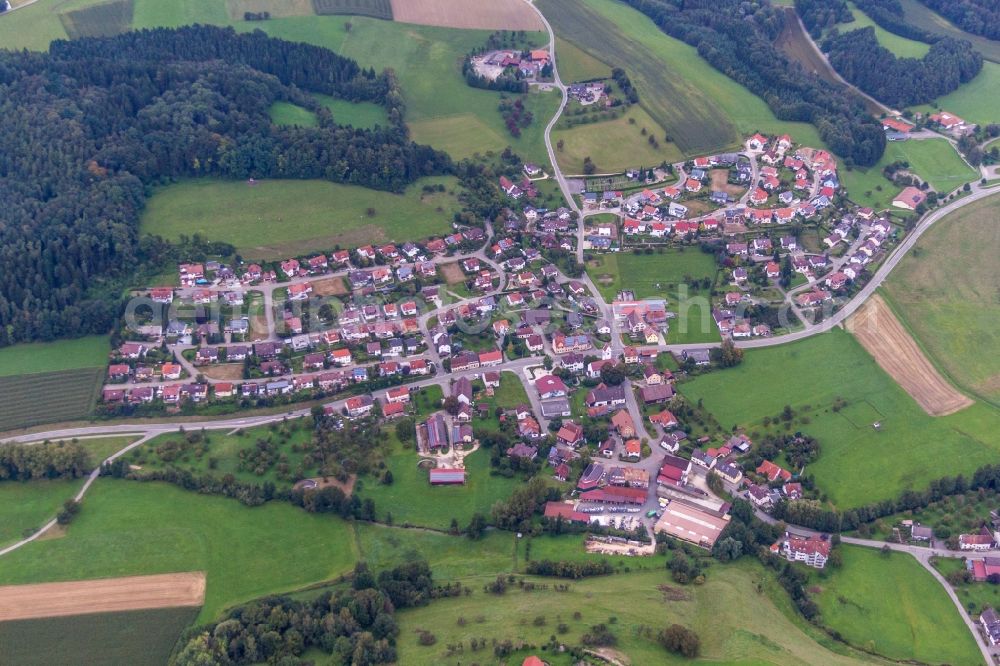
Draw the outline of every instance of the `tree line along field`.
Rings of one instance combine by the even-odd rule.
[[[996,63],[1000,63],[1000,42],[966,32],[956,27],[945,18],[933,11],[918,0],[900,0],[906,22],[919,28],[935,34],[968,40],[986,59]]]
[[[931,188],[941,194],[949,193],[967,183],[978,179],[979,174],[966,163],[951,144],[943,139],[913,140],[888,143],[884,154],[877,164],[867,169],[844,169],[840,171],[841,179],[850,199],[856,203],[881,209],[889,207],[892,200],[902,188],[894,185],[883,174],[883,169],[888,165],[898,162],[908,162],[910,171],[928,182]]]
[[[890,32],[880,27],[866,14],[852,3],[848,3],[852,14],[854,18],[854,22],[840,24],[836,27],[842,32],[870,27],[874,29],[879,44],[890,51],[898,57],[923,58],[930,49],[930,45],[916,40],[905,38]]]
[[[975,664],[981,662],[981,653],[953,604],[940,584],[910,554],[894,552],[886,556],[875,549],[841,545],[843,566],[812,577],[820,592],[811,596],[820,608],[823,624],[841,634],[847,642],[862,649],[872,650],[893,660],[928,663]]]
[[[937,366],[961,388],[996,404],[1000,402],[1000,333],[996,326],[1000,314],[995,275],[1000,254],[1000,230],[996,223],[1000,202],[1000,193],[965,207],[940,221],[923,235],[910,253],[900,262],[884,285],[883,290],[894,310]]]
[[[557,35],[598,60],[625,69],[639,93],[641,106],[670,134],[671,139],[685,156],[699,155],[737,146],[742,135],[759,131],[778,134],[788,132],[797,141],[815,147],[824,147],[814,127],[806,123],[792,123],[778,120],[761,99],[711,66],[699,56],[696,49],[664,34],[643,14],[613,0],[585,0],[579,3],[568,0],[542,0],[540,7],[549,19]]]
[[[198,617],[203,621],[215,618],[224,608],[261,596],[335,578],[352,567],[357,554],[351,531],[344,521],[328,515],[310,514],[288,504],[274,502],[251,509],[232,499],[195,494],[163,483],[149,483],[103,478],[92,485],[82,509],[63,538],[33,542],[0,558],[0,585],[89,579],[185,571],[204,571],[207,577],[205,604]]]
[[[52,664],[79,664],[83,666],[111,666],[115,664],[166,663],[180,634],[195,620],[198,610],[190,608],[168,608],[162,609],[92,614],[6,622],[0,622],[0,642],[4,647],[4,660],[24,666],[46,666]]]
[[[775,420],[787,404],[796,414],[789,427],[815,437],[820,443],[820,457],[807,468],[817,485],[840,510],[894,497],[907,488],[923,489],[932,480],[945,475],[969,474],[984,464],[995,461],[1000,445],[994,436],[1000,426],[1000,409],[980,402],[949,416],[931,417],[882,370],[850,334],[838,329],[808,339],[772,348],[747,351],[741,366],[700,376],[679,386],[680,391],[692,404],[700,401],[726,431],[734,425],[745,426],[748,432],[764,432],[763,418]],[[847,403],[842,409],[832,409],[838,397]],[[882,422],[879,431],[871,427],[874,421]]]
[[[165,187],[150,198],[141,221],[141,231],[175,241],[182,235],[201,234],[204,238],[232,243],[245,258],[273,259],[339,245],[347,247],[371,243],[414,240],[447,232],[453,215],[461,207],[456,195],[458,181],[453,177],[434,177],[422,179],[410,185],[404,194],[396,194],[355,186],[316,180],[278,180],[260,181],[252,185],[242,181],[203,180],[187,181]],[[422,187],[443,185],[446,191],[425,193]]]

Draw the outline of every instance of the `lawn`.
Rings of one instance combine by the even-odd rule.
[[[162,434],[128,453],[128,461],[147,470],[152,470],[173,467],[188,471],[197,476],[208,474],[219,477],[229,474],[241,482],[256,484],[271,482],[280,487],[289,487],[300,477],[294,472],[302,467],[304,454],[293,449],[311,440],[311,433],[300,419],[287,424],[287,435],[283,435],[280,427],[272,430],[267,426],[250,428],[233,435],[219,431],[206,432],[207,440],[204,447],[194,446],[178,458],[167,462],[156,452],[164,443],[184,441],[178,433]],[[287,457],[288,465],[294,478],[282,480],[277,473],[276,466],[272,466],[259,475],[250,469],[241,470],[239,454],[241,450],[252,450],[260,439],[273,442],[280,453]],[[310,467],[302,469],[305,477],[314,469]]]
[[[959,87],[956,91],[937,99],[934,105],[925,105],[912,109],[916,111],[930,113],[940,109],[953,113],[967,121],[982,125],[1000,122],[1000,65],[995,62],[984,62],[982,70],[972,81]]]
[[[747,426],[751,432],[760,432],[763,417],[775,418],[787,404],[797,413],[789,428],[815,436],[821,444],[820,458],[807,469],[817,485],[841,509],[897,496],[905,488],[924,488],[931,480],[947,474],[970,473],[983,464],[995,462],[1000,445],[994,435],[1000,427],[1000,410],[982,403],[945,417],[929,417],[873,360],[851,335],[839,329],[801,341],[771,348],[748,351],[738,368],[708,373],[678,387],[691,402],[700,400],[726,430],[733,425]],[[838,396],[847,401],[848,407],[836,413],[831,407]],[[876,417],[883,425],[875,432],[869,422]]]
[[[823,146],[815,129],[808,124],[779,121],[760,98],[713,68],[697,54],[696,49],[666,35],[647,17],[621,3],[610,0],[542,0],[540,7],[552,23],[556,33],[594,57],[611,65],[624,67],[638,90],[641,105],[657,123],[666,128],[677,148],[687,157],[737,146],[742,135],[760,131],[768,133],[790,133],[796,141],[816,147]],[[601,34],[601,40],[592,39],[594,34]]]
[[[630,252],[600,255],[595,261],[588,264],[587,270],[605,300],[612,301],[620,289],[631,289],[637,298],[667,298],[667,310],[680,315],[670,320],[668,343],[682,343],[716,341],[720,338],[711,316],[708,290],[687,285],[706,280],[715,281],[718,272],[714,257],[695,248],[689,248],[684,251],[672,250],[661,253],[635,255]]]
[[[922,236],[912,251],[901,261],[885,284],[883,291],[889,298],[894,310],[931,358],[957,385],[994,403],[1000,403],[1000,333],[995,325],[1000,318],[1000,302],[997,298],[995,274],[1000,264],[1000,237],[996,219],[1000,211],[1000,196],[994,196],[960,209],[939,222]]]
[[[43,424],[84,418],[92,414],[105,374],[103,366],[24,375],[0,377],[0,432]]]
[[[950,192],[966,183],[978,179],[979,174],[965,163],[950,143],[943,139],[888,142],[886,151],[876,165],[864,170],[856,168],[842,171],[842,179],[851,199],[860,204],[880,209],[889,207],[892,200],[902,188],[894,186],[881,172],[886,165],[901,161],[909,162],[911,171],[929,182],[932,189],[943,194]]]
[[[981,664],[981,656],[974,640],[960,618],[959,613],[938,582],[910,554],[892,553],[887,556],[874,549],[842,546],[843,566],[830,572],[830,576],[818,577],[815,582],[823,591],[812,596],[821,609],[823,624],[837,631],[850,643],[897,660],[914,660],[924,663]]]
[[[192,608],[168,608],[125,612],[88,614],[68,617],[58,617],[0,623],[0,642],[4,647],[4,658],[10,663],[25,666],[50,666],[54,664],[77,664],[81,666],[115,666],[121,664],[165,664],[182,632],[195,621],[198,611]]]
[[[448,530],[453,517],[463,529],[470,521],[474,513],[478,512],[488,516],[493,505],[498,501],[508,498],[516,487],[522,483],[522,479],[491,476],[490,469],[489,451],[482,449],[471,454],[465,459],[466,473],[466,485],[430,487],[427,470],[417,466],[420,458],[413,448],[404,448],[391,432],[390,443],[391,449],[386,461],[393,478],[393,484],[385,485],[372,478],[365,478],[356,488],[355,492],[362,500],[370,499],[374,501],[379,519],[384,520],[387,514],[392,514],[392,523],[400,525],[407,524]]]
[[[890,51],[898,57],[923,58],[929,51],[930,45],[922,42],[905,38],[894,34],[876,25],[874,21],[852,3],[848,3],[855,20],[846,24],[841,24],[837,27],[843,32],[870,27],[874,28],[877,40],[879,44]]]
[[[186,181],[159,189],[149,200],[141,222],[141,231],[173,240],[197,233],[208,239],[232,243],[245,258],[274,259],[295,254],[366,243],[417,240],[448,231],[452,215],[462,207],[456,196],[458,185],[454,177],[423,178],[409,187],[403,195],[317,180],[282,180],[260,181],[251,186],[242,181],[200,180]],[[445,185],[446,192],[424,193],[423,187]]]
[[[36,481],[28,482],[6,481],[0,483],[0,546],[5,546],[26,536],[28,531],[34,531],[53,518],[65,500],[72,498],[83,484],[83,479],[70,480]]]
[[[706,662],[768,664],[834,664],[863,663],[871,659],[854,652],[854,660],[828,650],[831,641],[817,642],[818,633],[799,619],[792,620],[790,605],[771,575],[754,563],[747,561],[727,567],[713,567],[704,586],[678,587],[663,571],[632,573],[570,582],[565,593],[549,589],[532,592],[509,591],[503,596],[489,595],[473,584],[471,596],[439,600],[423,608],[401,611],[398,615],[400,630],[398,645],[400,663],[420,665],[468,662],[496,663],[490,651],[447,658],[446,645],[461,643],[468,649],[471,638],[523,641],[541,647],[563,622],[568,626],[558,641],[574,645],[593,624],[606,623],[619,640],[615,649],[625,654],[620,663],[647,664],[688,663],[666,652],[653,638],[644,636],[640,628],[651,627],[654,633],[667,624],[676,622],[696,630],[701,640],[701,657]],[[438,642],[430,647],[418,645],[417,629],[432,630]],[[559,656],[536,651],[546,661],[563,664]],[[544,617],[544,624],[535,625],[536,617]],[[552,579],[537,581],[551,585]]]
[[[207,575],[206,601],[198,619],[205,622],[218,616],[225,608],[263,595],[290,590],[337,576],[351,569],[356,558],[356,548],[349,525],[334,516],[312,514],[277,501],[252,509],[226,498],[201,495],[164,484],[101,479],[89,491],[80,513],[64,538],[34,542],[0,559],[0,584],[15,584],[203,570]]]
[[[633,105],[622,115],[615,119],[553,130],[552,139],[557,146],[560,141],[564,144],[562,150],[557,149],[556,157],[563,169],[572,174],[582,174],[585,157],[590,157],[599,173],[613,173],[636,167],[651,167],[666,162],[673,163],[683,158],[676,145],[663,141],[664,132],[661,127],[641,106]],[[660,143],[657,149],[648,142],[648,136],[654,136]]]
[[[102,367],[106,364],[110,350],[107,336],[90,336],[86,337],[45,343],[26,343],[0,348],[0,377],[27,374]]]

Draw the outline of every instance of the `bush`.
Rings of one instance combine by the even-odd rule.
[[[697,634],[692,630],[678,624],[672,624],[664,629],[659,636],[659,641],[664,648],[673,653],[682,655],[687,658],[693,658],[697,656],[700,648],[700,640]]]

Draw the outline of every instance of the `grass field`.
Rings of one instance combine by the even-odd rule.
[[[569,83],[610,77],[611,67],[564,39],[556,37],[556,59],[560,77],[564,83]]]
[[[20,482],[8,481],[0,483],[0,547],[14,542],[26,536],[28,530],[34,531],[53,518],[65,500],[72,498],[83,484],[83,479],[69,480]]]
[[[876,165],[865,170],[857,169],[840,171],[842,181],[853,201],[880,209],[888,206],[901,189],[893,185],[882,173],[884,166],[899,161],[907,161],[912,171],[930,183],[932,189],[944,194],[978,178],[979,174],[966,164],[951,145],[943,139],[888,142],[886,151]]]
[[[83,368],[77,369],[28,375],[0,377],[0,432],[42,424],[83,418],[93,411],[105,373],[104,368]]]
[[[922,237],[913,250],[899,264],[883,288],[897,314],[936,364],[959,386],[995,403],[1000,403],[1000,334],[996,326],[1000,312],[995,276],[1000,248],[1000,231],[996,223],[1000,207],[1000,196],[994,196],[963,208],[939,222]]]
[[[271,105],[269,112],[272,122],[277,125],[286,126],[293,126],[312,127],[317,124],[317,119],[315,114],[307,109],[292,103],[283,101],[278,101]]]
[[[267,594],[289,590],[340,575],[352,567],[357,551],[348,525],[333,516],[310,514],[284,503],[274,503],[251,509],[229,499],[196,494],[164,484],[102,479],[90,489],[81,512],[63,538],[32,543],[0,559],[0,583],[9,584],[60,581],[184,571],[204,571],[207,575],[206,603],[199,616],[201,621],[212,619],[229,606]]]
[[[72,10],[61,13],[59,17],[68,36],[72,39],[87,37],[100,37],[116,35],[127,31],[131,28],[133,16],[133,0],[110,0],[102,3],[76,10]]]
[[[675,144],[663,142],[663,133],[660,127],[641,106],[633,105],[621,116],[613,120],[578,125],[574,127],[557,129],[552,132],[553,143],[563,142],[563,149],[556,152],[556,157],[563,169],[572,174],[582,174],[585,157],[590,157],[595,165],[598,173],[610,173],[623,171],[629,168],[654,166],[664,162],[675,162],[683,158]],[[648,141],[648,136],[654,136],[660,143],[659,148],[654,148]],[[649,132],[645,136],[642,132],[643,128]]]
[[[13,664],[47,666],[54,664],[79,664],[83,666],[114,666],[118,664],[167,663],[171,652],[182,631],[192,623],[197,615],[197,609],[187,608],[164,609],[108,613],[6,622],[0,623],[0,642],[4,647],[4,659]]]
[[[374,18],[390,20],[394,17],[390,0],[312,0],[317,15],[333,15],[342,14],[368,16]]]
[[[373,499],[380,521],[391,512],[393,524],[407,524],[448,530],[453,517],[463,529],[476,511],[488,515],[495,502],[508,498],[522,480],[490,475],[489,451],[480,449],[466,458],[466,485],[430,487],[427,469],[417,467],[420,458],[414,448],[404,448],[392,434],[387,466],[392,473],[393,483],[386,486],[369,477],[355,489],[360,499]]]
[[[620,289],[632,289],[637,298],[667,298],[667,310],[681,315],[670,320],[668,343],[682,343],[715,341],[719,339],[718,331],[711,317],[708,290],[688,288],[686,300],[681,286],[706,279],[714,282],[718,276],[714,256],[700,252],[697,248],[689,248],[683,252],[669,250],[662,254],[636,255],[629,252],[601,255],[587,266],[587,270],[605,300],[612,301]]]
[[[456,196],[457,180],[452,177],[423,178],[400,195],[360,187],[315,180],[298,181],[290,180],[260,181],[252,187],[241,181],[202,180],[182,182],[159,190],[149,201],[141,222],[141,231],[175,240],[182,234],[199,234],[208,239],[230,242],[247,258],[273,259],[293,254],[326,248],[392,241],[416,240],[448,231],[452,214],[461,208]],[[423,186],[444,184],[447,192],[424,194]],[[375,209],[374,217],[367,214],[367,208]]]
[[[790,133],[796,141],[820,148],[822,144],[815,129],[806,123],[790,123],[777,120],[762,100],[712,67],[698,55],[696,49],[664,34],[647,17],[623,4],[609,0],[542,0],[540,6],[552,23],[557,34],[602,61],[625,68],[640,94],[640,103],[653,119],[666,128],[679,149],[688,157],[737,145],[741,135],[761,131],[768,133]],[[600,34],[602,39],[594,40],[593,34]]]
[[[1000,426],[1000,410],[982,403],[945,417],[929,417],[871,358],[850,334],[836,329],[828,333],[778,347],[748,351],[738,368],[703,375],[678,387],[691,402],[700,400],[726,430],[734,424],[748,426],[750,432],[760,431],[763,417],[775,418],[787,404],[800,416],[788,427],[811,434],[819,440],[822,454],[807,470],[821,490],[841,509],[897,496],[904,488],[922,488],[943,474],[970,473],[983,464],[994,461],[1000,448],[994,434]],[[847,401],[848,407],[836,413],[831,408],[838,396]],[[883,423],[878,432],[870,426],[874,419]],[[859,468],[872,472],[858,474]]]
[[[880,45],[889,50],[898,57],[922,58],[930,50],[930,45],[922,42],[901,37],[881,28],[869,17],[852,3],[848,3],[855,20],[850,23],[838,26],[842,32],[870,27],[874,28],[877,40]]]
[[[654,633],[673,621],[695,629],[701,640],[701,657],[704,662],[762,664],[830,664],[863,663],[869,659],[855,653],[854,660],[831,651],[813,637],[819,633],[788,617],[792,611],[771,577],[758,566],[748,561],[726,567],[712,567],[705,586],[677,587],[664,572],[645,572],[573,581],[565,593],[550,590],[528,593],[512,590],[501,596],[488,595],[475,585],[471,596],[441,600],[423,608],[399,612],[399,663],[411,664],[497,663],[488,647],[486,651],[446,657],[446,644],[464,643],[467,651],[472,637],[519,640],[538,646],[545,644],[561,622],[568,626],[558,641],[576,645],[590,626],[616,618],[609,627],[619,640],[615,649],[627,656],[618,663],[647,664],[688,663],[666,652],[651,638],[642,635],[641,627],[651,627]],[[431,630],[438,639],[435,646],[426,647],[418,645],[417,629]],[[571,663],[558,655],[535,651],[545,660],[555,664]],[[543,626],[535,626],[534,617],[544,617]],[[573,619],[573,611],[580,611],[580,619]],[[458,618],[466,618],[461,626]]]
[[[353,126],[359,128],[373,128],[377,125],[387,125],[387,117],[385,108],[370,102],[355,102],[323,95],[316,94],[315,96],[333,115],[335,121],[339,124]]]
[[[982,125],[1000,122],[1000,65],[995,62],[985,62],[981,71],[973,80],[947,95],[938,99],[933,107],[929,105],[914,108],[914,110],[927,113],[939,108],[955,114],[967,121]]]
[[[1000,64],[1000,42],[962,31],[947,20],[917,0],[900,0],[904,13],[904,18],[906,22],[928,31],[941,35],[953,37],[970,41],[976,49],[987,59]]]
[[[107,336],[91,336],[48,343],[35,343],[21,344],[0,348],[0,377],[25,374],[102,367],[106,364],[110,350]]]
[[[312,433],[299,422],[293,422],[288,425],[287,437],[282,436],[280,428],[273,431],[264,426],[244,430],[241,435],[232,435],[219,431],[207,432],[208,439],[200,456],[194,449],[167,463],[156,452],[163,443],[183,441],[182,437],[175,433],[161,435],[132,450],[128,455],[129,462],[149,470],[175,467],[189,471],[197,476],[208,474],[218,477],[230,474],[240,481],[257,484],[271,482],[280,487],[290,487],[294,481],[279,479],[274,465],[260,475],[251,470],[240,470],[239,451],[254,448],[259,440],[268,440],[275,444],[279,452],[287,458],[287,463],[293,471],[302,463],[303,455],[292,448],[310,441]],[[306,476],[313,469],[306,468]]]
[[[886,556],[873,549],[842,545],[843,567],[831,571],[830,576],[814,581],[823,591],[813,596],[821,611],[823,623],[841,634],[849,643],[898,660],[914,660],[925,663],[976,664],[981,663],[981,655],[972,636],[964,625],[957,610],[937,581],[910,554],[896,553]]]

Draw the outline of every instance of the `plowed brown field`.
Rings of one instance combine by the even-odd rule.
[[[955,389],[931,363],[882,298],[876,294],[848,320],[848,328],[882,368],[930,415],[941,416],[953,413],[973,404],[972,400]]]

